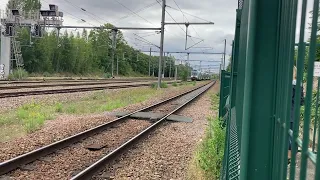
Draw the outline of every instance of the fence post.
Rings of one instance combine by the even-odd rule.
[[[240,180],[267,180],[272,179],[273,136],[273,129],[275,124],[274,117],[274,107],[276,91],[276,83],[279,77],[276,76],[277,65],[279,60],[277,56],[278,52],[279,41],[278,37],[279,33],[279,20],[280,14],[278,11],[281,6],[278,0],[261,1],[255,0],[249,0],[244,2],[244,6],[242,11],[241,28],[239,51],[239,57],[238,78],[243,78],[240,80],[241,86],[239,97],[238,90],[239,86],[237,87],[237,101],[236,106],[240,105],[236,110],[237,114],[241,113],[242,122],[241,145],[241,161],[240,165],[241,169]],[[244,96],[239,100],[238,98]]]

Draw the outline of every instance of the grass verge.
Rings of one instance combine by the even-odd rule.
[[[220,174],[222,166],[223,160],[225,141],[225,129],[222,129],[218,118],[209,117],[208,120],[209,124],[206,130],[206,134],[204,138],[201,142],[197,149],[189,167],[188,179],[204,179],[217,180],[220,178]],[[215,94],[211,96],[212,108],[213,110],[217,111],[218,107],[219,95]]]

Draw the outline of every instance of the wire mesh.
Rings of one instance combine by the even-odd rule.
[[[279,48],[282,52],[278,54],[279,62],[277,69],[277,84],[274,89],[276,93],[271,95],[276,97],[273,103],[275,118],[274,130],[262,132],[265,134],[272,132],[272,143],[265,148],[265,154],[270,154],[272,161],[266,163],[266,161],[256,161],[260,158],[253,158],[255,151],[260,153],[262,143],[267,141],[256,141],[249,146],[251,154],[246,154],[246,149],[242,148],[240,153],[241,142],[243,142],[243,137],[239,139],[245,126],[240,120],[236,118],[234,107],[229,107],[224,119],[228,118],[226,127],[227,131],[225,155],[221,172],[221,179],[239,179],[241,161],[241,178],[247,179],[247,177],[254,179],[264,173],[264,176],[260,179],[297,179],[298,175],[300,180],[311,179],[320,179],[320,163],[316,161],[320,158],[320,154],[316,151],[320,149],[320,145],[317,143],[320,138],[320,134],[318,118],[319,99],[319,85],[316,94],[314,92],[314,64],[319,46],[317,40],[318,13],[313,14],[311,28],[311,37],[309,43],[305,43],[304,31],[306,22],[307,4],[306,0],[297,1],[283,0],[281,6],[281,12],[278,16],[281,21],[274,20],[273,26],[279,29]],[[302,11],[299,43],[298,48],[296,84],[304,84],[306,87],[305,104],[300,113],[301,105],[292,106],[291,95],[287,93],[293,88],[291,84],[294,54],[293,46],[295,41],[295,34],[297,14],[298,10]],[[248,32],[248,13],[250,9],[248,4],[244,5],[244,0],[238,0],[239,15],[241,16],[240,41],[241,44],[239,48],[242,53],[247,50],[247,46],[241,46],[247,38]],[[237,103],[243,101],[238,95],[236,99],[237,115],[241,115],[242,103]],[[294,102],[299,102],[301,89],[298,85],[295,90]],[[313,8],[313,12],[319,12],[319,0],[314,0]],[[288,150],[289,138],[291,143],[291,158],[288,162]],[[239,77],[236,89],[241,91],[241,80]],[[308,61],[307,67],[304,67],[305,57],[308,52]],[[264,7],[265,3],[257,4],[252,8]],[[307,81],[302,83],[304,72],[307,76]],[[297,3],[302,1],[302,6],[297,10]],[[221,80],[230,83],[222,74]],[[300,117],[303,127],[299,127],[299,123]],[[306,44],[310,45],[307,52],[305,48]],[[294,119],[295,123],[291,122],[291,114]],[[261,19],[267,14],[262,13]],[[265,170],[266,166],[268,171],[260,172]],[[252,138],[251,143],[256,139]],[[246,47],[246,49],[241,49],[241,47]],[[292,163],[288,166],[287,162]],[[310,128],[311,124],[314,129]],[[232,97],[234,94],[228,95]],[[226,96],[224,92],[221,93]],[[287,96],[287,98],[281,98]]]
[[[238,0],[238,9],[242,9],[243,8],[244,0]]]

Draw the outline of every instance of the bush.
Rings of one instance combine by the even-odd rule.
[[[181,74],[181,77],[182,81],[187,81],[188,77],[188,71],[184,70]]]
[[[209,179],[219,179],[222,166],[223,166],[224,147],[225,145],[225,129],[221,128],[220,124],[220,120],[218,118],[214,119],[213,118],[209,118],[209,132],[208,130],[205,138],[201,145],[200,149],[200,153],[198,155],[199,163],[200,167],[204,170],[205,174],[205,176]]]
[[[11,80],[17,80],[26,79],[28,76],[28,72],[25,70],[21,68],[18,68],[14,70],[13,71],[10,75],[9,73],[8,79]]]
[[[32,104],[28,104],[24,105],[17,110],[17,115],[18,119],[22,122],[25,129],[28,133],[33,131],[39,128],[43,125],[45,121],[48,117],[43,113],[41,111],[41,107],[40,105],[35,103],[30,103]]]
[[[174,82],[173,81],[172,86],[177,87],[178,86],[177,82]]]
[[[311,111],[311,112],[310,116],[312,125],[314,124],[316,116],[316,102],[317,92],[315,89],[312,93]],[[304,121],[305,105],[304,103],[304,106],[301,106],[300,111],[300,124],[302,125]],[[318,116],[319,116],[320,107],[319,105]],[[320,104],[320,99],[318,103]],[[297,102],[296,104],[298,104]]]
[[[163,88],[168,88],[168,84],[164,82],[161,82],[161,83],[160,87]]]
[[[63,107],[61,103],[57,103],[55,107],[55,112],[60,113],[64,112],[63,111]]]
[[[103,76],[103,78],[107,79],[112,77],[110,73],[104,73]]]
[[[153,83],[152,85],[151,83],[151,88],[156,89],[158,85],[157,83]]]
[[[211,109],[215,111],[218,111],[219,109],[219,97],[220,99],[219,94],[216,93],[211,95],[211,101],[212,99],[211,104]]]
[[[45,77],[50,77],[52,75],[48,72],[44,72],[43,75]]]

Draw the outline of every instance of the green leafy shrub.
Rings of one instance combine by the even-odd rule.
[[[316,103],[317,91],[313,91],[312,94],[311,112],[311,120],[312,124],[314,124],[316,116]],[[301,106],[300,113],[300,124],[303,124],[304,120],[305,105],[303,106]],[[319,105],[318,116],[319,118],[320,106],[320,99],[319,97],[319,103],[318,101]]]
[[[184,70],[186,71],[184,71],[181,73],[181,77],[182,81],[187,81],[188,77],[188,71]]]
[[[160,87],[163,88],[168,88],[168,84],[164,82],[161,82]]]
[[[52,75],[48,72],[44,72],[43,75],[45,77],[50,77]]]
[[[107,79],[112,77],[110,73],[104,73],[103,78]]]
[[[153,83],[152,85],[151,83],[151,88],[156,89],[158,85],[157,83]]]
[[[172,86],[177,87],[178,86],[177,82],[174,82],[173,81]]]
[[[225,142],[225,129],[221,128],[220,124],[220,120],[217,118],[218,119],[209,118],[209,129],[206,134],[206,136],[200,147],[200,153],[198,153],[199,164],[202,169],[204,170],[205,174],[205,176],[209,179],[219,179],[221,170],[223,163],[224,150]]]
[[[220,99],[219,94],[216,93],[216,94],[211,95],[211,101],[212,99],[211,104],[211,109],[217,111],[219,110],[219,97]]]
[[[57,103],[55,107],[55,112],[60,113],[64,112],[63,111],[63,107],[61,103]]]
[[[21,68],[18,68],[14,70],[13,71],[10,75],[9,73],[8,79],[11,80],[19,80],[26,79],[28,76],[28,72],[25,70]]]

